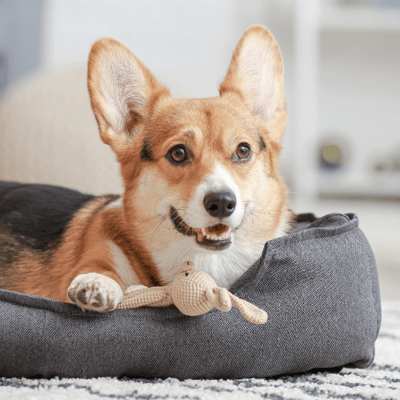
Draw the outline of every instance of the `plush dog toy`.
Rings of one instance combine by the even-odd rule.
[[[190,262],[184,262],[180,268],[180,272],[173,282],[170,286],[145,288],[144,286],[133,286],[128,288],[122,301],[117,308],[123,309],[130,308],[137,308],[142,306],[159,307],[174,305],[185,315],[196,316],[206,313],[215,307],[224,312],[230,311],[232,306],[237,307],[245,318],[251,322],[257,324],[262,324],[266,323],[268,317],[267,313],[250,303],[235,296],[226,289],[217,287],[216,283],[207,273],[195,269],[194,265]]]

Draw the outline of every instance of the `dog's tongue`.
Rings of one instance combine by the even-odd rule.
[[[214,226],[208,227],[201,229],[196,229],[197,238],[200,242],[204,240],[205,238],[213,240],[225,240],[230,239],[232,229],[230,227],[223,224],[219,224]]]
[[[219,236],[228,231],[229,229],[229,227],[225,225],[221,224],[219,224],[214,226],[205,228],[205,230],[206,234],[210,235],[214,235]]]

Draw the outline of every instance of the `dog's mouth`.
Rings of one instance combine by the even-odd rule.
[[[180,217],[177,211],[174,207],[170,207],[170,218],[176,230],[186,236],[196,236],[196,240],[197,244],[210,250],[223,250],[229,247],[232,243],[231,235],[234,228],[223,224],[219,224],[204,228],[192,228]]]

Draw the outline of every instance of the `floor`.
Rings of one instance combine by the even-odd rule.
[[[350,213],[356,213],[360,221],[360,227],[368,239],[373,250],[376,258],[378,269],[381,295],[382,299],[400,299],[400,201],[374,201],[352,200],[319,200],[314,202],[305,204],[301,202],[292,201],[291,205],[293,210],[297,213],[307,212],[311,211],[318,216],[322,216],[333,212]]]

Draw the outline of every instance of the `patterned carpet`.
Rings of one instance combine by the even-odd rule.
[[[382,306],[383,310],[383,319],[381,331],[376,344],[376,356],[374,364],[367,370],[344,369],[339,373],[314,373],[285,376],[274,379],[210,380],[188,380],[180,381],[176,379],[157,380],[103,378],[90,380],[82,379],[10,379],[0,378],[0,399],[14,400],[31,399],[53,399],[57,400],[77,399],[88,400],[112,398],[117,399],[216,399],[243,400],[262,399],[286,400],[319,399],[400,399],[400,301],[384,301]]]

